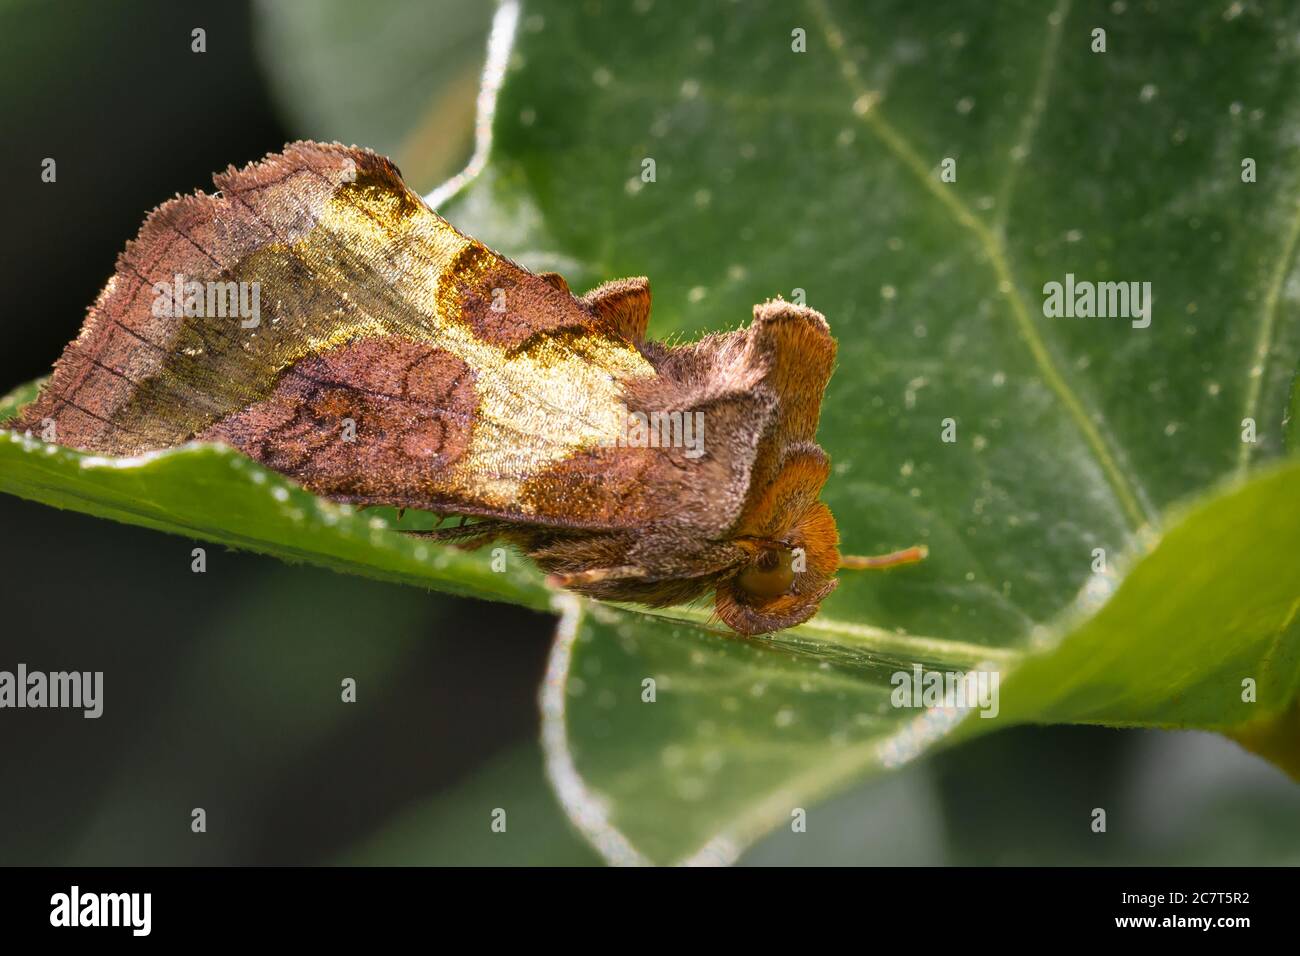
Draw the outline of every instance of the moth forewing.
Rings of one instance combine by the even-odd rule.
[[[39,396],[8,427],[56,434],[60,444],[111,454],[131,454],[193,440],[220,440],[331,500],[473,516],[478,522],[428,535],[468,547],[503,536],[531,555],[555,584],[603,598],[667,605],[715,591],[718,616],[737,631],[756,634],[807,620],[834,587],[840,560],[834,519],[818,499],[829,465],[813,438],[836,347],[824,319],[811,309],[777,300],[756,307],[750,327],[674,347],[645,339],[651,296],[646,278],[616,279],[577,299],[557,273],[534,274],[456,230],[407,188],[394,164],[368,150],[302,141],[251,165],[215,176],[218,193],[181,196],[150,213]],[[843,559],[847,567],[903,564],[902,553],[878,559]]]

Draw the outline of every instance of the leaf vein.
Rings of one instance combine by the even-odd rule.
[[[1300,196],[1295,203],[1295,210],[1280,254],[1272,272],[1261,313],[1261,320],[1254,347],[1251,353],[1246,399],[1243,409],[1243,418],[1256,418],[1260,399],[1268,354],[1272,347],[1280,307],[1281,293],[1300,238]],[[1238,472],[1244,474],[1248,466],[1256,443],[1241,441],[1238,453]]]
[[[908,170],[912,172],[927,191],[946,207],[956,220],[972,232],[985,253],[1007,303],[1013,321],[1044,381],[1055,394],[1080,432],[1102,471],[1113,494],[1134,530],[1157,521],[1146,503],[1147,496],[1132,487],[1105,438],[1079,396],[1066,380],[1029,314],[1028,309],[1013,276],[1002,239],[960,199],[939,184],[917,152],[900,132],[882,116],[878,104],[879,94],[872,94],[856,81],[857,74],[843,53],[844,35],[832,21],[824,0],[806,0],[841,65],[841,73],[856,97],[854,112]]]
[[[1048,29],[1034,89],[1029,106],[1021,122],[1016,142],[1009,153],[1010,166],[998,191],[997,210],[992,228],[995,234],[1003,234],[1011,200],[1021,169],[1026,161],[1049,96],[1061,35],[1071,7],[1071,0],[1058,0],[1058,5],[1047,18]]]

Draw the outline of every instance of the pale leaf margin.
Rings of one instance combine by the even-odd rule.
[[[885,735],[839,750],[832,759],[773,788],[740,810],[725,829],[675,862],[680,865],[730,865],[758,839],[785,820],[790,806],[818,803],[876,772],[897,769],[939,746],[946,747],[993,730],[1034,723],[1077,723],[1106,726],[1212,730],[1221,732],[1300,779],[1300,736],[1300,667],[1292,674],[1273,674],[1271,688],[1289,694],[1289,700],[1261,707],[1262,715],[1249,721],[1220,723],[1137,718],[1118,709],[1104,714],[1076,710],[1055,686],[1045,699],[1036,685],[1062,683],[1052,677],[1053,657],[1090,657],[1100,615],[1112,601],[1126,599],[1125,589],[1138,590],[1142,565],[1166,547],[1173,556],[1182,553],[1188,532],[1205,516],[1234,506],[1234,500],[1267,483],[1300,488],[1300,460],[1290,458],[1253,470],[1249,478],[1233,476],[1191,500],[1170,508],[1158,534],[1149,531],[1133,553],[1092,578],[1052,622],[1035,628],[1028,649],[984,648],[987,657],[972,656],[973,645],[894,633],[855,624],[835,641],[837,621],[818,621],[781,633],[863,649],[895,659],[909,651],[919,660],[945,660],[962,669],[999,671],[1005,720],[981,721],[971,709],[929,708]],[[560,593],[553,603],[562,616],[540,696],[543,721],[542,738],[548,776],[569,818],[607,862],[617,865],[653,864],[611,821],[612,811],[604,796],[586,783],[570,752],[564,697],[575,648],[587,616],[600,620],[611,612],[603,604]],[[1300,609],[1300,592],[1278,624],[1271,654],[1259,663],[1266,669],[1299,656],[1280,645],[1294,629]],[[696,628],[702,641],[729,639],[701,628],[701,616],[672,609],[659,615]],[[1300,528],[1288,531],[1300,547]],[[1175,672],[1182,664],[1171,658],[1169,668]],[[1103,662],[1122,668],[1122,659]],[[1153,683],[1159,684],[1167,675],[1155,675]],[[750,639],[759,647],[768,638]]]

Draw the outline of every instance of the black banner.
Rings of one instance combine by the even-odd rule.
[[[1294,871],[1284,870],[1204,869],[911,869],[770,871],[754,867],[720,871],[646,870],[611,873],[597,870],[292,868],[232,869],[45,869],[0,871],[0,913],[9,940],[68,937],[80,943],[143,939],[211,942],[286,939],[335,943],[387,933],[497,931],[506,926],[548,934],[560,926],[589,938],[602,921],[617,921],[612,941],[641,932],[661,933],[677,923],[741,938],[771,929],[774,920],[795,931],[821,923],[864,934],[874,945],[880,937],[918,940],[932,933],[938,946],[955,938],[1017,940],[1130,935],[1185,940],[1196,935],[1228,943],[1258,929],[1276,933],[1294,926]]]

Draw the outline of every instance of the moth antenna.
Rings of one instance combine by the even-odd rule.
[[[645,569],[634,566],[615,566],[617,567],[596,568],[575,572],[553,572],[547,576],[546,583],[553,587],[565,587],[584,586],[610,579],[639,579],[647,576]]]
[[[920,562],[928,556],[929,550],[927,545],[920,545],[881,555],[871,556],[841,555],[839,569],[852,570],[883,569]]]

